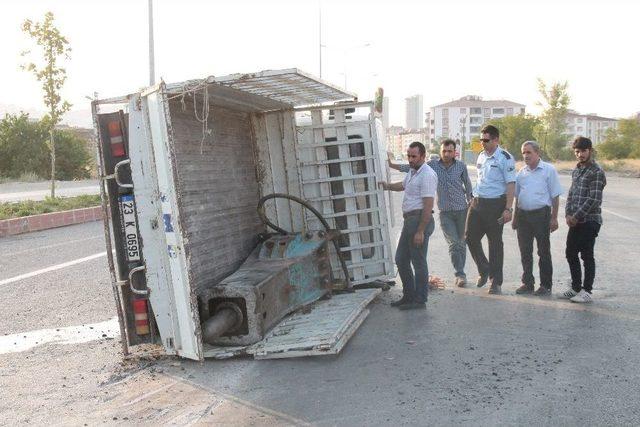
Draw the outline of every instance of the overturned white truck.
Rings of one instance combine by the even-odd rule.
[[[382,130],[372,102],[357,102],[356,96],[294,69],[195,80],[174,84],[161,84],[123,97],[93,101],[92,108],[98,140],[107,248],[125,355],[136,344],[162,344],[166,353],[194,359],[247,354],[260,358],[337,353],[368,314],[366,307],[379,289],[352,290],[395,278],[389,227],[392,217],[388,195],[377,188],[376,181],[388,179]],[[329,299],[337,288],[344,291]]]

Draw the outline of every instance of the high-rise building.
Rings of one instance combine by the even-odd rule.
[[[420,129],[424,128],[423,96],[419,94],[412,96],[405,99],[406,107],[406,122],[405,129]]]

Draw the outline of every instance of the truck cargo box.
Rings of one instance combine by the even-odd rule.
[[[95,101],[92,105],[98,140],[108,254],[125,353],[131,345],[150,343],[162,344],[166,353],[200,360],[205,356],[201,325],[224,303],[232,303],[247,324],[217,339],[219,344],[247,343],[255,326],[253,340],[261,339],[283,315],[280,303],[263,296],[255,301],[223,295],[222,282],[240,268],[269,233],[256,210],[258,199],[271,193],[285,193],[305,200],[321,213],[332,228],[343,232],[337,243],[347,267],[351,287],[395,278],[389,230],[390,211],[387,196],[375,183],[388,178],[383,131],[371,102],[357,102],[354,95],[293,69],[203,79],[159,85],[122,97]],[[319,231],[323,228],[319,220],[300,205],[283,198],[265,204],[266,215],[280,228],[293,232]],[[346,281],[334,250],[327,255],[332,279]],[[283,301],[293,308],[312,302],[310,297],[294,303]],[[272,298],[292,298],[276,292]],[[315,301],[323,292],[314,294]]]

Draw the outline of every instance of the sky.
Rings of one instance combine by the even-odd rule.
[[[640,57],[637,52],[640,38],[640,2],[631,0],[535,0],[357,1],[312,0],[308,1],[235,1],[154,0],[155,54],[156,76],[170,83],[199,78],[272,69],[295,68],[319,76],[319,51],[322,51],[322,78],[357,94],[360,100],[372,100],[376,87],[383,87],[390,100],[390,124],[404,125],[404,98],[419,93],[424,97],[425,109],[472,93],[487,99],[506,99],[525,104],[529,112],[538,113],[537,77],[549,82],[568,81],[572,110],[612,117],[627,117],[640,111]],[[88,97],[97,91],[100,98],[124,95],[149,85],[147,0],[19,0],[3,0],[0,4],[0,105],[32,111],[43,111],[40,84],[27,72],[20,70],[20,52],[32,46],[20,27],[24,19],[42,20],[46,10],[55,13],[55,23],[72,47],[71,59],[65,63],[69,75],[62,95],[74,105],[68,116],[90,127]],[[320,10],[322,39],[320,48]]]

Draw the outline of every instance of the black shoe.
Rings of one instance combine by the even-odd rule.
[[[489,289],[488,293],[498,295],[502,293],[501,290],[501,286],[492,284]]]
[[[422,302],[409,302],[399,306],[400,311],[401,310],[407,310],[422,309],[426,309],[426,303]]]
[[[534,293],[534,287],[533,285],[529,285],[523,284],[518,288],[516,290],[516,294],[520,294],[518,295],[525,294],[530,294]]]
[[[484,275],[480,274],[478,278],[476,284],[477,287],[482,287],[487,283],[488,279],[488,275]]]
[[[533,294],[533,295],[538,296],[550,296],[551,294],[551,289],[543,286],[540,286]]]
[[[412,302],[412,299],[404,296],[398,300],[395,301],[390,303],[390,306],[395,307],[401,306],[401,305]]]

